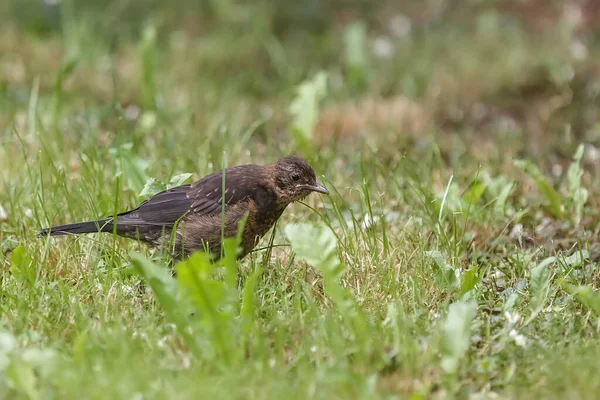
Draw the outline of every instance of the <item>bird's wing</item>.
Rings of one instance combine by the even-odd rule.
[[[184,185],[172,188],[156,194],[142,203],[136,209],[119,214],[117,220],[117,224],[150,225],[156,225],[160,226],[169,225],[173,225],[176,221],[189,212],[191,202],[187,195],[191,185]]]
[[[171,226],[187,214],[192,213],[196,216],[209,215],[221,212],[222,208],[222,198],[223,180],[221,170],[202,179],[191,185],[183,185],[158,193],[138,206],[136,209],[118,215],[118,224],[123,224]],[[242,171],[238,168],[230,168],[225,174],[225,193],[226,207],[251,197],[253,190],[259,189],[247,183],[252,180],[247,175],[251,176],[255,173],[260,173],[259,170]]]

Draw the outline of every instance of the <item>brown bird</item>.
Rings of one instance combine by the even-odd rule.
[[[192,184],[178,186],[156,194],[132,210],[100,220],[76,223],[47,228],[39,232],[39,236],[55,236],[86,233],[113,232],[121,236],[139,240],[153,246],[160,246],[171,243],[174,257],[187,256],[197,250],[207,250],[217,256],[221,255],[222,228],[224,238],[237,236],[238,223],[247,215],[238,258],[242,258],[250,252],[275,223],[289,204],[303,199],[312,192],[328,194],[328,190],[317,182],[314,170],[301,158],[287,155],[272,164],[262,165],[247,164],[225,169],[224,180],[222,170],[213,173]],[[223,186],[225,190],[225,205],[223,206]],[[175,237],[171,240],[173,232]]]

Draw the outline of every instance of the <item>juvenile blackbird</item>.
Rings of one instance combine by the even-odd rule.
[[[316,181],[315,172],[302,158],[287,155],[272,164],[262,165],[247,164],[225,169],[225,179],[223,183],[223,171],[217,171],[192,184],[178,186],[156,194],[132,210],[118,214],[116,218],[110,217],[100,220],[76,223],[47,228],[39,232],[39,237],[115,231],[117,235],[138,240],[154,246],[172,243],[175,257],[187,256],[197,250],[207,250],[217,256],[221,255],[222,227],[225,238],[237,236],[239,222],[247,215],[245,226],[242,236],[241,250],[237,258],[242,258],[254,248],[260,238],[266,234],[290,203],[303,199],[312,192],[328,194],[328,190]],[[225,207],[222,203],[223,187],[225,188]],[[170,242],[172,232],[176,236]]]

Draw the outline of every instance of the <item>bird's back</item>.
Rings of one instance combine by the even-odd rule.
[[[123,236],[137,238],[155,245],[168,241],[172,243],[176,254],[187,254],[205,247],[216,254],[220,253],[222,237],[236,237],[240,221],[247,215],[242,243],[243,253],[240,257],[248,253],[254,246],[258,238],[262,237],[273,225],[285,208],[278,206],[277,196],[269,185],[270,180],[265,177],[267,167],[255,165],[243,165],[226,169],[224,178],[222,171],[215,172],[190,185],[182,185],[157,194],[147,200],[135,209],[117,216],[117,233]],[[175,227],[176,235],[171,242],[171,234]]]

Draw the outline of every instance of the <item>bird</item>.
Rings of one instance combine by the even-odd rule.
[[[113,232],[120,236],[141,241],[153,247],[160,247],[169,244],[172,258],[185,258],[199,250],[207,252],[218,258],[222,256],[222,238],[237,237],[239,222],[245,219],[237,259],[243,258],[255,248],[258,242],[271,228],[290,204],[305,199],[312,191],[328,195],[329,191],[317,182],[314,170],[304,159],[292,155],[279,158],[274,163],[262,165],[248,164],[235,166],[214,172],[191,184],[180,185],[155,194],[135,208],[103,219],[55,226],[38,231],[38,237],[70,235],[104,232]]]

